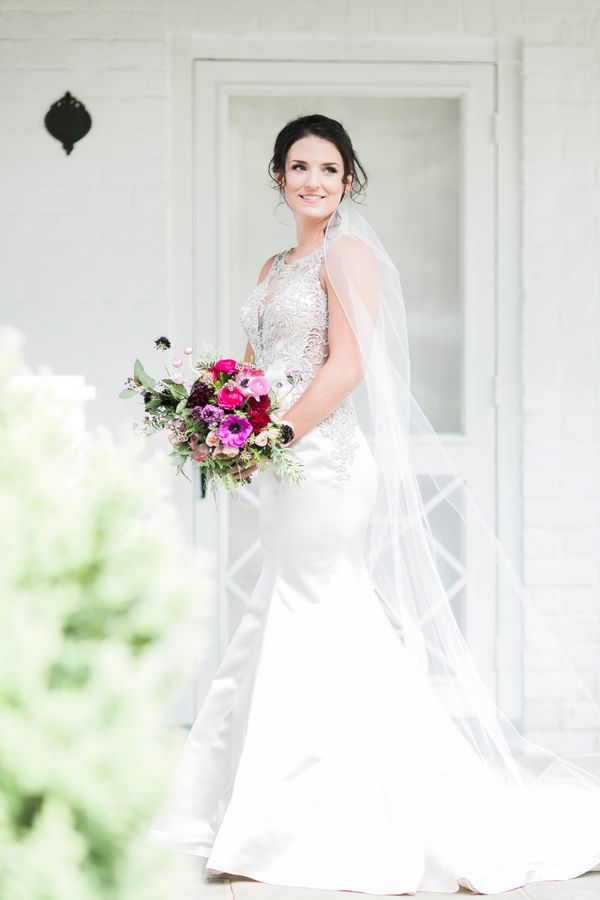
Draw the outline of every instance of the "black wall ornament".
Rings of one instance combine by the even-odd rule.
[[[46,128],[51,135],[62,143],[65,152],[69,155],[73,149],[75,143],[86,135],[91,128],[92,120],[84,105],[67,91],[62,98],[52,104],[46,115],[44,120]]]

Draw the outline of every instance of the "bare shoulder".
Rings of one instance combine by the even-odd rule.
[[[262,267],[258,277],[258,283],[264,280],[267,276],[275,259],[279,255],[276,253],[267,260]]]

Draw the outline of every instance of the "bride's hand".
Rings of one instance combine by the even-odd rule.
[[[253,465],[242,468],[241,467],[236,470],[232,470],[232,474],[235,480],[250,480],[252,474],[258,469],[258,465],[254,464]]]

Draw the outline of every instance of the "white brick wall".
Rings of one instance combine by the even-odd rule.
[[[547,612],[568,622],[568,633],[582,663],[597,674],[600,658],[600,0],[338,0],[279,0],[275,7],[266,0],[3,0],[0,9],[0,207],[3,259],[0,272],[3,318],[25,329],[30,360],[48,363],[59,373],[82,373],[99,391],[87,417],[125,430],[135,411],[115,398],[133,356],[166,327],[166,36],[169,29],[222,34],[322,33],[348,35],[514,36],[523,39],[522,229],[523,243],[524,506],[526,578],[534,599]],[[579,749],[593,745],[591,726],[532,650],[528,656],[527,713],[532,735],[551,742],[565,723],[573,726],[568,746]],[[68,158],[42,127],[45,110],[68,89],[87,105],[94,119],[93,129]]]
[[[29,362],[49,363],[57,373],[82,373],[98,390],[98,400],[88,408],[88,422],[128,423],[134,411],[116,398],[122,378],[132,365],[132,333],[140,349],[164,329],[165,314],[166,98],[165,15],[163,2],[88,3],[62,0],[58,2],[4,2],[0,14],[0,103],[1,127],[0,206],[3,258],[0,273],[3,318],[24,329]],[[68,89],[85,104],[93,118],[92,129],[68,158],[59,143],[49,136],[42,123],[48,107]]]

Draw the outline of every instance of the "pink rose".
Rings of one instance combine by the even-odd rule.
[[[241,391],[234,385],[226,385],[217,393],[217,402],[222,408],[231,409],[242,405],[245,398]]]
[[[210,447],[216,447],[220,445],[220,441],[216,432],[212,431],[208,433],[208,434],[205,440],[206,445]]]
[[[231,359],[221,359],[216,362],[213,367],[213,371],[222,372],[226,374],[231,374],[237,371],[237,364],[235,360]]]

